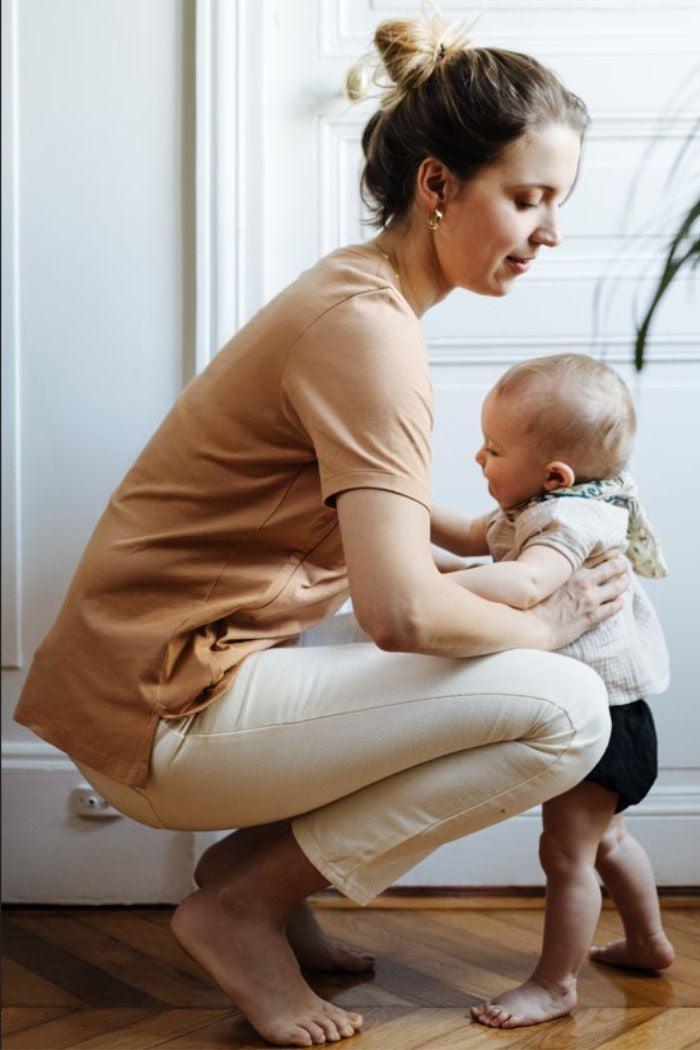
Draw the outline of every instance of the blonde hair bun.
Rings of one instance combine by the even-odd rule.
[[[401,20],[386,20],[377,27],[374,38],[374,42],[388,76],[397,87],[405,91],[418,87],[430,77],[441,57],[441,42],[430,25],[417,21]]]
[[[409,92],[426,82],[443,60],[468,48],[471,43],[464,22],[446,24],[435,6],[430,7],[437,13],[423,21],[415,20],[388,19],[379,24],[374,35],[374,44],[380,58],[380,67],[386,74],[391,83],[383,98],[383,108],[390,108]],[[372,79],[376,80],[377,68],[372,78],[368,68],[372,61],[372,55],[365,55],[350,68],[345,80],[345,95],[354,102],[366,96]]]

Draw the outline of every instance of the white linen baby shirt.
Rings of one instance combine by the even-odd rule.
[[[623,609],[558,652],[580,660],[595,669],[607,685],[610,705],[620,705],[665,692],[669,684],[669,656],[663,631],[654,607],[635,574],[630,571],[630,586],[625,593]],[[628,510],[597,499],[572,497],[564,499],[548,499],[528,506],[520,511],[495,511],[487,523],[486,539],[494,561],[516,560],[526,548],[538,545],[550,546],[566,557],[575,572],[588,557],[597,555],[612,547],[625,551],[627,547]]]

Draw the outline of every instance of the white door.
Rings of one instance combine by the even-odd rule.
[[[700,577],[696,543],[685,523],[700,511],[700,494],[678,483],[700,469],[700,450],[694,416],[700,377],[700,336],[688,278],[671,290],[653,332],[650,361],[639,380],[630,366],[634,311],[648,300],[676,216],[688,198],[692,150],[688,150],[670,189],[663,185],[696,118],[689,77],[699,58],[700,11],[690,5],[611,0],[592,11],[585,5],[539,0],[508,5],[484,0],[475,33],[477,43],[527,51],[552,67],[587,104],[593,116],[579,186],[562,214],[564,246],[544,256],[506,299],[492,299],[458,291],[424,317],[436,397],[433,482],[434,500],[480,514],[492,506],[473,458],[478,442],[481,398],[505,366],[524,357],[566,350],[606,355],[634,388],[640,413],[640,434],[632,467],[673,562],[671,577],[648,588],[667,626],[673,657],[673,689],[654,705],[661,736],[662,771],[656,788],[630,819],[651,850],[660,882],[690,883],[700,873],[689,846],[691,821],[698,822],[699,766],[685,726],[696,717],[689,610]],[[326,252],[374,234],[362,221],[358,187],[361,130],[375,103],[350,104],[340,93],[346,68],[368,48],[375,24],[390,16],[415,17],[420,5],[398,5],[382,0],[240,0],[235,31],[239,61],[236,172],[240,206],[234,262],[241,281],[236,322],[240,322]],[[539,813],[533,812],[443,848],[403,878],[405,884],[530,884],[542,881],[535,855]],[[473,21],[475,11],[450,0],[442,5],[450,19]],[[681,450],[686,469],[673,479],[668,466]],[[233,324],[233,313],[223,323],[219,345]],[[230,278],[229,266],[218,274],[218,288]],[[226,199],[228,186],[219,184],[220,201]],[[228,136],[219,124],[219,144]]]

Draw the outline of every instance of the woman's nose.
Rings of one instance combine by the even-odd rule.
[[[533,233],[531,238],[535,243],[543,245],[547,247],[556,247],[561,243],[562,239],[558,223],[553,221],[546,226],[539,227]]]

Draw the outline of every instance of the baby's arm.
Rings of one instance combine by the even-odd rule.
[[[465,569],[468,567],[463,560],[446,552],[433,544],[431,551],[435,565],[440,573],[451,573],[456,571]]]
[[[451,573],[450,578],[468,590],[486,599],[520,609],[528,609],[542,601],[556,590],[572,575],[573,569],[567,558],[553,548],[543,545],[534,545],[525,549],[516,561],[504,561]]]
[[[486,524],[490,515],[473,519],[451,508],[443,508],[433,506],[431,510],[431,542],[441,548],[461,557],[488,555],[489,550],[486,540]]]

